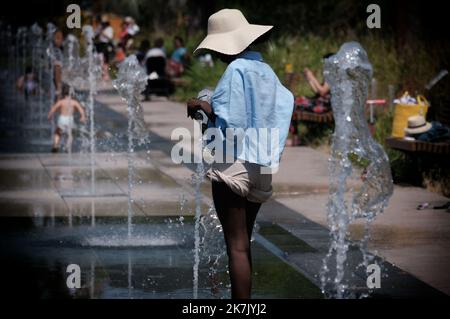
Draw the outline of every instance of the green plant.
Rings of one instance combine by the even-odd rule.
[[[185,84],[177,87],[175,95],[176,95],[177,100],[184,101],[192,97],[196,97],[199,91],[203,89],[208,87],[213,89],[220,78],[225,71],[226,65],[220,62],[216,62],[213,67],[209,67],[204,65],[197,61],[194,61],[190,67],[186,70],[185,74],[182,78]]]

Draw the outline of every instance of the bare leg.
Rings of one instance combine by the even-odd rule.
[[[253,202],[246,200],[246,215],[247,231],[248,239],[251,246],[251,239],[253,230],[257,215],[262,204]],[[249,249],[248,256],[250,262],[250,266],[252,270],[252,262],[251,249]]]
[[[227,187],[225,183],[213,182],[212,184],[213,196],[215,207],[224,232],[225,241],[227,246],[227,252],[229,260],[229,266],[232,295],[232,299],[248,299],[251,295],[251,279],[250,240],[254,222],[257,212],[256,206],[252,204],[249,205],[251,213],[247,215],[247,200],[234,193]]]
[[[59,148],[61,136],[61,132],[59,128],[58,127],[55,131],[54,136],[54,140],[53,138],[54,143],[53,146],[55,149]]]
[[[69,129],[67,133],[66,146],[66,148],[67,152],[71,153],[72,147],[73,136],[72,133],[72,129]]]
[[[104,63],[103,66],[103,79],[104,81],[108,81],[110,79],[109,74],[109,65],[108,63]]]

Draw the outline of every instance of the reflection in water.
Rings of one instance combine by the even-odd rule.
[[[91,261],[90,268],[90,277],[89,275],[90,280],[89,289],[89,293],[90,299],[94,299],[95,297],[95,260],[92,259]]]
[[[73,224],[73,207],[71,202],[70,202],[66,205],[68,205],[68,222],[69,228],[72,228]]]
[[[91,226],[94,227],[95,227],[95,199],[92,198],[91,201]]]
[[[51,223],[51,227],[55,227],[55,209],[53,201],[51,204],[51,212],[50,217]]]
[[[66,216],[54,218],[54,228],[47,221],[41,222],[43,217],[29,218],[4,218],[2,225],[8,232],[0,232],[0,239],[6,248],[0,251],[0,261],[6,261],[8,275],[3,287],[13,294],[17,292],[22,297],[49,298],[191,298],[193,293],[192,281],[192,251],[194,244],[192,236],[194,226],[192,221],[185,221],[183,226],[169,229],[162,219],[144,219],[135,221],[134,235],[147,239],[146,245],[126,246],[115,245],[127,238],[127,225],[123,223],[125,217],[96,217],[97,226],[91,227],[91,219],[73,214],[71,227]],[[265,273],[263,282],[255,275],[255,296],[289,298],[305,297],[311,290],[311,283],[296,282],[301,275],[267,252],[255,249],[255,267],[262,266],[268,269],[254,269],[259,273]],[[208,277],[209,265],[201,261],[199,269],[198,298],[220,298],[229,297],[228,279],[225,266],[218,269],[213,277]],[[67,274],[66,269],[69,264],[78,264],[81,270],[81,289],[69,290],[66,285]],[[111,239],[110,245],[105,241],[103,246],[82,245],[90,238],[102,237]],[[270,279],[281,265],[283,276]],[[166,245],[161,245],[160,238],[166,238]],[[320,296],[320,292],[316,287],[314,292]],[[216,285],[220,281],[224,281],[224,285]],[[36,206],[36,217],[40,211]],[[285,290],[290,284],[293,289]]]
[[[128,296],[130,300],[132,296],[132,271],[131,256],[131,252],[129,251],[127,252],[128,258]]]

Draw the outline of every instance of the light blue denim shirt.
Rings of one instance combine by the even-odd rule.
[[[233,138],[233,158],[274,168],[278,166],[282,151],[283,151],[288,133],[294,105],[294,98],[291,92],[283,86],[270,66],[264,62],[260,53],[252,51],[243,51],[228,67],[219,81],[211,99],[211,105],[216,116],[215,123],[210,123],[211,127],[220,128],[221,136],[225,145],[227,128],[242,129],[246,131],[245,138]],[[225,155],[229,157],[230,149],[226,150],[224,145]]]

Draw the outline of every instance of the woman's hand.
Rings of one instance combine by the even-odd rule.
[[[200,100],[196,98],[193,98],[187,101],[187,116],[193,118],[194,118],[195,113],[199,110],[203,110],[208,117],[211,118],[213,114],[211,106],[208,102]]]
[[[201,105],[200,107],[202,101],[195,98],[192,98],[187,101],[187,116],[193,118],[194,118],[195,113],[200,109],[201,109]]]

